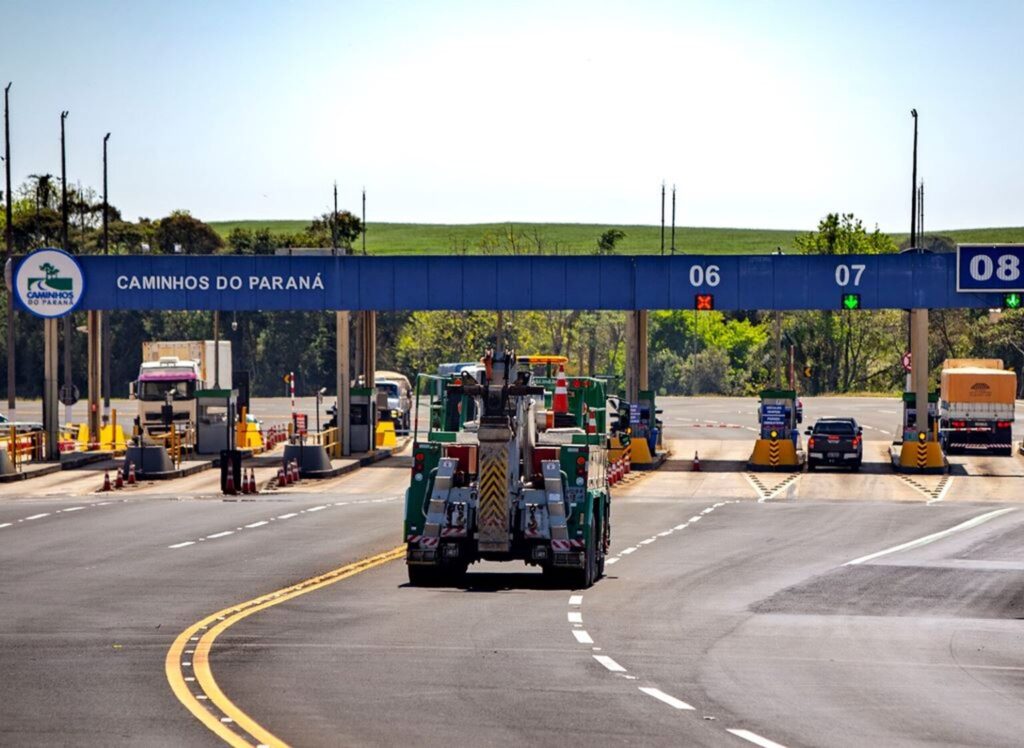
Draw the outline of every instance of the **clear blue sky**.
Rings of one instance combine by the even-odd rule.
[[[212,2],[61,2],[4,0],[0,30],[0,85],[11,79],[15,183],[32,173],[59,172],[59,111],[68,108],[69,180],[101,186],[101,139],[110,130],[111,200],[129,217],[158,217],[182,207],[205,219],[306,218],[329,208],[332,180],[338,179],[341,205],[358,211],[360,188],[368,188],[368,220],[434,222],[528,221],[658,223],[660,182],[677,183],[680,225],[810,228],[828,211],[850,211],[887,231],[908,230],[913,106],[921,115],[920,174],[926,184],[927,228],[1024,225],[1020,183],[1024,172],[1024,2],[627,2]]]

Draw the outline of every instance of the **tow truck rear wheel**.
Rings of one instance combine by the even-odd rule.
[[[412,586],[427,587],[436,586],[442,581],[442,571],[440,567],[436,565],[408,564],[407,567],[409,583]]]
[[[583,589],[591,587],[597,576],[597,553],[596,546],[598,545],[596,533],[596,523],[592,517],[590,528],[589,541],[584,552],[584,565],[582,569],[573,569],[571,578],[573,587]]]

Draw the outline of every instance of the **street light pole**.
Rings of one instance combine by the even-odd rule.
[[[910,110],[914,121],[913,153],[912,160],[912,192],[911,215],[911,229],[910,244],[911,248],[917,248],[917,159],[918,137],[918,114],[916,108]]]
[[[5,237],[6,261],[10,263],[13,253],[13,221],[11,183],[11,157],[9,119],[9,91],[12,84],[10,81],[4,89],[5,173]],[[16,421],[16,379],[15,356],[15,324],[13,300],[13,292],[7,292],[7,382],[8,416],[11,421]]]
[[[68,233],[68,210],[65,137],[65,120],[70,112],[63,110],[60,117],[61,133],[61,159],[62,199],[61,212],[62,220],[61,227],[62,247],[65,252],[70,252]],[[64,346],[64,386],[67,401],[70,403],[72,391],[72,314],[67,314],[63,320]],[[65,421],[69,424],[72,420],[72,405],[65,404]]]
[[[110,363],[111,359],[110,342],[110,320],[107,313],[102,313],[101,320],[102,340],[101,344],[102,354],[102,391],[104,420],[109,422],[111,389],[110,386]],[[103,206],[102,221],[103,251],[106,256],[109,252],[108,219],[109,206],[108,195],[107,144],[111,134],[108,132],[103,139]]]

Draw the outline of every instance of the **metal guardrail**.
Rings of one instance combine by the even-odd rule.
[[[342,448],[340,434],[340,430],[336,427],[323,430],[320,432],[310,432],[306,434],[307,443],[323,446],[329,457],[333,458],[340,458],[342,455]]]
[[[45,450],[45,433],[41,431],[31,431],[19,433],[15,427],[10,427],[10,429],[0,434],[0,448],[6,450],[11,461],[16,470],[20,470],[22,465],[26,462],[33,461],[38,462],[44,460]]]

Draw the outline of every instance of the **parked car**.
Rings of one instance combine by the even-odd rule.
[[[805,433],[809,436],[807,443],[807,464],[809,472],[822,464],[851,467],[855,471],[860,469],[863,459],[862,429],[853,418],[822,418],[817,421],[813,428],[807,429]]]
[[[5,433],[9,433],[9,428],[14,427],[19,434],[43,430],[43,425],[39,422],[21,421],[11,422],[4,414],[0,414],[0,432]]]

